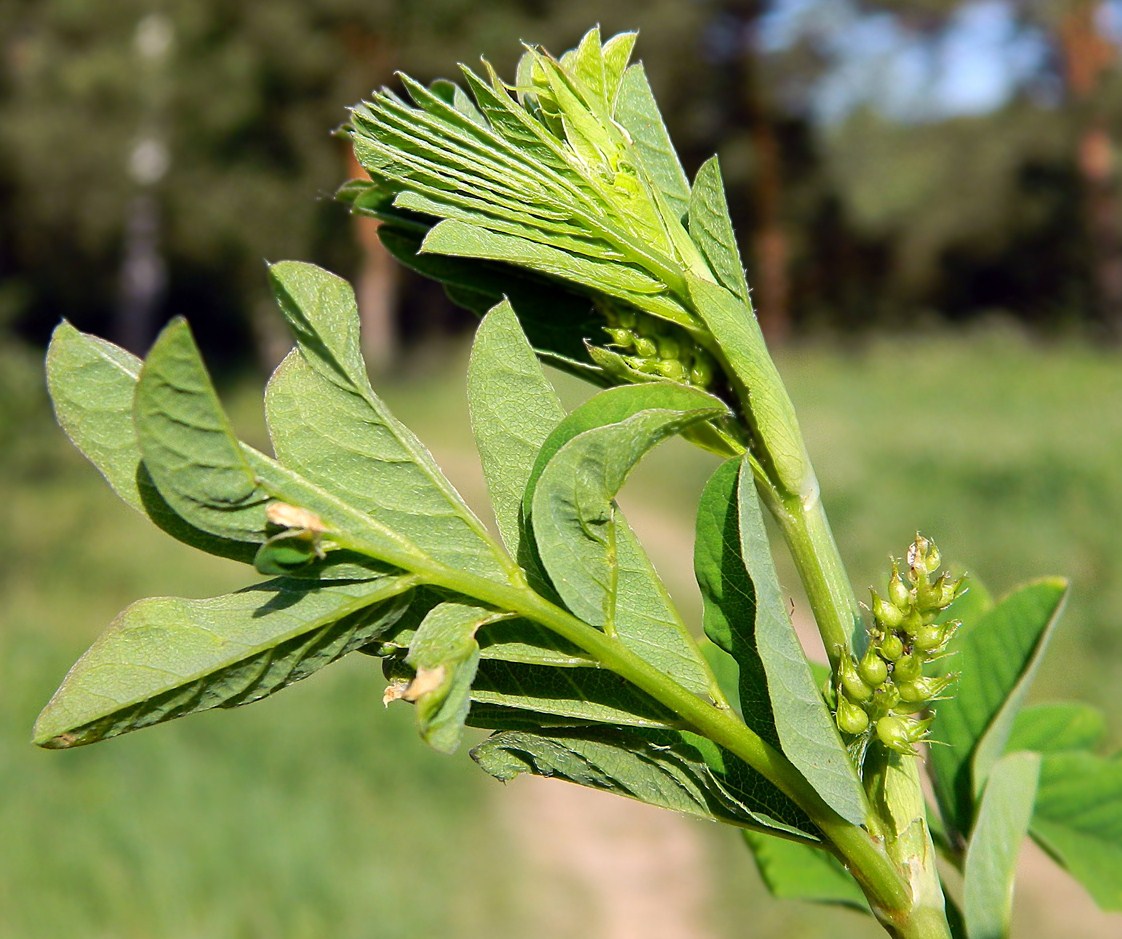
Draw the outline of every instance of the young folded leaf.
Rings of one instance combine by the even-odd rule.
[[[416,672],[411,681],[400,693],[403,698],[416,704],[417,720],[422,737],[436,750],[450,754],[458,748],[470,705],[471,688],[479,662],[479,647],[475,637],[477,631],[498,616],[494,610],[459,602],[444,602],[433,608],[421,623],[411,644],[406,663]]]
[[[382,243],[398,261],[421,274],[443,283],[446,293],[453,302],[481,316],[506,299],[518,313],[523,328],[537,355],[549,363],[595,384],[607,384],[606,376],[591,361],[584,337],[601,335],[603,320],[587,299],[529,271],[500,264],[492,264],[476,259],[463,259],[420,252],[428,226],[419,233],[401,228],[400,218],[381,212],[372,212],[382,223],[377,230]],[[366,211],[359,206],[354,211]]]
[[[707,484],[699,506],[694,564],[704,600],[705,631],[711,640],[735,659],[740,669],[739,693],[746,724],[786,754],[834,811],[855,824],[864,824],[868,811],[860,779],[832,719],[794,631],[774,566],[750,467],[746,460],[731,460],[722,465]]]
[[[601,393],[563,420],[543,446],[524,498],[539,555],[556,591],[574,614],[620,640],[681,684],[699,694],[719,695],[715,682],[640,546],[612,501],[631,469],[652,446],[689,427],[725,412],[720,402],[699,391],[674,384],[651,384],[613,389]]]
[[[705,165],[691,193],[641,70],[624,66],[635,39],[629,33],[603,43],[595,28],[561,61],[532,46],[520,62],[516,98],[485,62],[485,78],[462,69],[476,107],[457,107],[445,89],[439,94],[403,77],[413,105],[384,90],[353,110],[349,131],[358,161],[371,174],[371,188],[349,184],[344,196],[361,210],[377,213],[391,242],[399,232],[414,240],[428,227],[418,252],[482,261],[489,267],[511,265],[569,285],[590,296],[602,314],[602,336],[583,334],[590,344],[587,356],[565,354],[570,362],[593,361],[604,383],[644,381],[646,368],[678,382],[691,374],[673,355],[662,361],[615,352],[624,319],[652,319],[678,328],[672,344],[719,366],[701,368],[705,386],[725,387],[731,379],[764,475],[786,497],[810,498],[817,490],[792,408],[755,323],[716,164]],[[482,299],[475,290],[452,292],[470,305]]]
[[[635,63],[624,70],[614,105],[614,118],[630,135],[640,163],[655,189],[659,192],[671,215],[680,220],[685,216],[690,198],[690,188],[688,180],[666,128],[642,63]]]

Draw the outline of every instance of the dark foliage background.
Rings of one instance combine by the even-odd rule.
[[[329,195],[352,172],[343,144],[330,135],[350,104],[403,68],[424,80],[454,74],[454,63],[485,55],[510,76],[521,38],[561,51],[597,20],[606,32],[639,27],[639,47],[688,170],[719,151],[760,314],[774,338],[816,331],[910,330],[918,323],[1009,317],[1046,336],[1062,331],[1116,339],[1122,330],[1122,246],[1114,144],[1122,117],[1122,84],[1117,71],[1120,5],[1102,0],[859,2],[855,0],[621,0],[608,6],[588,0],[425,0],[331,0],[233,4],[212,0],[125,2],[2,0],[0,21],[0,327],[40,344],[61,315],[141,350],[164,319],[188,313],[214,355],[236,363],[255,344],[266,363],[274,356],[272,316],[263,305],[262,260],[294,257],[315,260],[354,278],[370,274],[363,296],[368,317],[389,321],[376,360],[391,361],[395,342],[462,319],[446,310],[440,295],[386,270],[373,239],[350,222]]]

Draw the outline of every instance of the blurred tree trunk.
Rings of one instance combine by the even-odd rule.
[[[375,374],[385,373],[397,359],[399,342],[396,320],[399,274],[397,263],[382,244],[378,235],[379,222],[373,218],[354,215],[353,222],[355,237],[361,252],[360,266],[356,275],[355,290],[361,326],[362,351],[368,367]],[[366,79],[362,94],[392,77],[394,55],[391,42],[385,37],[351,23],[342,32],[342,45],[348,55],[350,68]],[[347,145],[347,178],[366,178],[367,174]]]
[[[379,222],[373,218],[355,215],[353,221],[356,239],[361,250],[361,260],[355,283],[355,289],[361,325],[362,350],[369,369],[377,374],[386,372],[394,363],[399,348],[395,317],[397,305],[398,269],[396,262],[382,244],[378,235]],[[354,157],[353,151],[349,151],[349,178],[365,177],[365,173]]]
[[[764,90],[755,38],[758,18],[763,11],[761,3],[750,0],[727,0],[722,6],[722,18],[733,33],[732,52],[723,70],[723,94],[726,123],[746,129],[751,141],[753,166],[750,181],[751,215],[755,223],[750,238],[755,267],[748,272],[755,311],[767,339],[774,344],[784,341],[791,332],[789,268],[789,238],[783,220],[784,186],[782,151],[774,114],[769,106]]]
[[[1057,39],[1063,67],[1063,75],[1068,97],[1078,110],[1081,124],[1078,142],[1077,163],[1083,186],[1085,218],[1092,252],[1091,264],[1099,315],[1115,342],[1122,341],[1122,221],[1120,211],[1116,149],[1095,98],[1107,73],[1115,65],[1115,51],[1097,29],[1102,0],[1074,0],[1066,5],[1058,24]]]

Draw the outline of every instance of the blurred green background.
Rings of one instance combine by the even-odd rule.
[[[736,836],[549,782],[490,783],[464,756],[438,757],[417,740],[407,706],[383,709],[378,665],[358,655],[256,707],[206,714],[74,753],[37,752],[27,743],[33,719],[68,667],[117,611],[141,595],[212,595],[245,583],[245,569],[182,549],[122,506],[54,428],[41,377],[42,344],[60,316],[141,351],[168,316],[191,317],[245,436],[261,443],[260,378],[285,345],[264,285],[262,259],[314,260],[357,280],[377,386],[478,507],[485,504],[466,421],[463,376],[470,321],[435,290],[389,268],[372,238],[329,199],[351,171],[343,144],[330,135],[350,104],[401,68],[428,80],[484,53],[508,76],[522,37],[561,51],[597,20],[607,32],[640,26],[639,46],[688,172],[719,151],[756,301],[799,410],[842,550],[858,587],[878,582],[918,528],[938,540],[946,556],[1000,592],[1031,576],[1062,572],[1075,583],[1070,608],[1036,685],[1036,699],[1077,696],[1105,708],[1113,747],[1122,745],[1122,556],[1117,531],[1122,512],[1122,226],[1115,141],[1122,138],[1122,3],[906,0],[622,1],[330,0],[264,3],[0,1],[0,479],[9,515],[0,588],[0,935],[16,937],[387,937],[427,935],[708,939],[878,934],[856,916],[769,903]],[[692,504],[714,462],[684,445],[669,444],[640,469],[623,501],[685,610],[696,620],[698,601],[688,577]],[[1100,916],[1037,855],[1027,854],[1016,922],[1019,936],[1118,936],[1122,918]],[[792,568],[781,563],[781,576],[802,609]],[[587,392],[560,380],[569,400]]]

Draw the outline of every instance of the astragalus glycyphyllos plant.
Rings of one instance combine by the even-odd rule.
[[[443,282],[453,300],[482,314],[467,375],[472,421],[500,537],[494,537],[367,383],[353,292],[340,278],[301,262],[272,264],[268,277],[297,344],[269,381],[264,400],[273,457],[236,439],[184,321],[167,326],[144,361],[63,323],[48,352],[48,379],[59,423],[126,502],[185,544],[251,565],[269,578],[213,600],[146,599],[126,609],[73,668],[36,723],[35,743],[56,749],[86,744],[207,708],[238,706],[264,697],[354,650],[382,658],[387,700],[412,703],[422,738],[440,751],[456,751],[467,725],[494,731],[470,754],[493,777],[544,774],[740,828],[774,894],[863,909],[895,937],[994,939],[1008,934],[1016,851],[1028,832],[1108,909],[1122,909],[1122,760],[1096,755],[1103,720],[1083,704],[1021,706],[1068,591],[1063,580],[1037,580],[995,603],[980,584],[942,574],[938,548],[918,535],[864,611],[837,554],[793,408],[756,324],[715,158],[688,182],[668,138],[641,65],[629,65],[634,34],[602,40],[596,29],[560,59],[528,47],[513,84],[464,68],[464,88],[402,78],[409,100],[384,90],[354,109],[346,130],[369,177],[340,191],[353,210],[380,218],[382,240],[403,262]],[[723,458],[699,500],[693,562],[704,602],[704,639],[691,634],[614,500],[632,468],[652,447],[679,434]],[[797,641],[765,536],[764,509],[777,521],[802,578],[830,663],[817,675]],[[580,375],[603,389],[566,414],[538,360]],[[953,899],[945,890],[938,860],[959,870]],[[929,809],[919,784],[926,766],[938,804]]]

